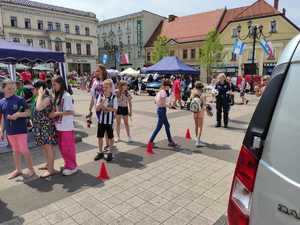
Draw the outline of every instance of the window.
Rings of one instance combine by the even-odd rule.
[[[18,26],[17,23],[17,17],[13,16],[11,18],[11,26],[13,27],[17,27]]]
[[[42,48],[46,48],[46,44],[45,40],[39,40],[39,46]]]
[[[277,24],[276,20],[272,20],[270,23],[270,33],[276,33],[277,31]]]
[[[81,44],[77,43],[76,46],[77,55],[81,55]]]
[[[66,45],[66,50],[67,54],[72,54],[72,46],[70,42],[67,42]]]
[[[252,56],[253,52],[252,51],[248,51],[248,61],[252,61]],[[255,55],[254,58],[255,60]]]
[[[131,52],[128,52],[128,60],[130,63],[131,59]]]
[[[236,54],[232,52],[231,55],[231,61],[233,61],[233,62],[237,61],[237,55]],[[251,57],[252,57],[252,56],[251,55]]]
[[[85,27],[85,35],[88,36],[90,35],[90,31],[89,27]]]
[[[60,23],[56,23],[56,31],[60,32],[61,30],[61,24]]]
[[[151,52],[147,52],[147,62],[151,62]]]
[[[65,24],[64,28],[65,26],[65,33],[70,33],[70,28],[69,24]]]
[[[90,56],[91,54],[91,45],[90,44],[86,44],[86,55]]]
[[[128,45],[130,45],[130,40],[131,38],[128,34]]]
[[[233,28],[232,31],[232,38],[237,38],[238,36],[238,32],[237,28]]]
[[[187,59],[188,57],[188,51],[189,50],[185,49],[183,51],[183,59]]]
[[[48,31],[53,31],[53,23],[52,22],[48,22]]]
[[[39,20],[38,20],[37,24],[38,30],[43,30],[43,21]]]
[[[175,51],[174,50],[170,50],[170,56],[174,56],[175,55]]]
[[[20,38],[13,38],[13,40],[11,41],[18,43],[20,43]]]
[[[76,25],[75,27],[75,31],[76,35],[80,35],[80,26]]]
[[[28,46],[33,46],[33,40],[31,39],[27,39],[26,42]]]
[[[195,59],[196,57],[196,49],[191,49],[191,53],[190,57],[191,59]]]
[[[29,18],[25,18],[25,29],[31,29],[31,20]]]
[[[59,51],[58,52],[62,51],[62,42],[59,38],[58,40],[55,40],[55,51]]]

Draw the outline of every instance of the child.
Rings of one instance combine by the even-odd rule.
[[[5,97],[0,101],[0,112],[2,115],[0,135],[3,140],[4,130],[5,129],[7,136],[9,142],[11,146],[14,153],[13,155],[15,164],[16,170],[9,175],[8,179],[12,179],[22,175],[21,162],[20,156],[23,155],[27,163],[28,169],[29,171],[25,174],[27,178],[35,175],[31,155],[28,148],[27,137],[27,123],[26,119],[30,114],[28,107],[24,99],[15,95],[16,89],[16,85],[14,81],[8,79],[3,82],[3,87]]]
[[[112,93],[113,84],[112,80],[109,79],[104,81],[103,86],[104,93],[98,97],[97,101],[96,110],[97,117],[98,121],[98,128],[97,135],[98,139],[99,151],[94,159],[96,161],[97,161],[104,158],[103,143],[103,139],[106,133],[108,140],[108,147],[104,151],[109,153],[107,156],[107,161],[111,161],[112,159],[112,153],[109,151],[112,149],[110,149],[113,144],[113,137],[114,139],[113,130],[113,123],[116,111],[117,112],[118,107],[117,100],[116,96]]]
[[[128,137],[128,142],[132,142],[131,135],[130,137],[130,132],[128,120],[128,116],[130,116],[131,118],[132,112],[132,101],[131,103],[132,98],[128,90],[128,85],[126,81],[120,81],[118,86],[118,90],[116,92],[118,103],[118,107],[116,115],[116,119],[117,125],[116,124],[117,133],[117,137],[116,141],[117,143],[120,139],[120,132],[121,118],[123,118],[127,135]]]
[[[50,114],[50,118],[55,118],[55,125],[58,135],[58,143],[61,154],[64,160],[64,166],[62,171],[63,175],[68,176],[73,174],[78,171],[76,160],[76,148],[75,144],[74,123],[74,110],[73,99],[71,95],[66,91],[66,86],[65,82],[63,78],[59,76],[59,77],[54,78],[53,83],[53,88],[55,96],[54,103],[55,111]]]
[[[192,101],[190,106],[191,110],[193,113],[195,125],[196,143],[196,147],[204,147],[205,145],[200,139],[202,134],[204,118],[206,107],[206,97],[204,93],[204,86],[201,82],[197,81],[195,84],[195,88],[192,90],[191,97]]]
[[[158,120],[156,128],[153,133],[149,141],[148,145],[153,145],[153,143],[157,135],[160,131],[164,124],[165,128],[169,144],[170,147],[176,147],[177,145],[173,140],[171,136],[170,130],[170,126],[168,121],[166,111],[167,113],[167,101],[168,93],[172,85],[170,81],[171,80],[164,80],[162,86],[161,90],[158,92],[155,98],[155,102],[157,106],[157,110]]]

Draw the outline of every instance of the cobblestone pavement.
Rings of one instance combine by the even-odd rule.
[[[0,155],[0,224],[23,224],[42,225],[57,224],[61,225],[84,224],[90,225],[113,224],[125,225],[129,224],[150,225],[162,224],[183,225],[213,225],[226,211],[227,204],[235,161],[246,129],[258,99],[252,97],[249,105],[235,105],[231,110],[231,121],[229,129],[214,129],[214,118],[206,118],[203,139],[208,147],[197,149],[192,141],[186,141],[184,137],[187,127],[193,131],[191,112],[170,110],[169,116],[173,134],[181,147],[175,150],[167,147],[164,131],[158,136],[157,147],[153,156],[146,156],[145,151],[145,144],[156,122],[153,98],[146,96],[138,96],[134,98],[134,115],[131,123],[133,143],[129,144],[124,141],[117,144],[116,157],[113,163],[107,164],[111,179],[103,183],[96,179],[100,165],[92,160],[97,150],[95,133],[97,128],[86,129],[84,116],[88,107],[88,95],[79,91],[75,93],[77,128],[89,135],[78,146],[78,163],[80,167],[80,172],[74,176],[65,178],[59,175],[47,180],[41,180],[37,178],[30,180],[18,179],[10,182],[6,178],[8,173],[13,168],[10,154]],[[32,151],[36,167],[40,166],[44,160],[39,148]],[[56,148],[57,155],[56,166],[62,165],[62,161]]]

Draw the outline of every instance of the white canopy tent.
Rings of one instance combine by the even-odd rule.
[[[127,69],[121,72],[121,75],[125,75],[132,76],[136,77],[140,75],[140,72],[131,68],[127,68]]]

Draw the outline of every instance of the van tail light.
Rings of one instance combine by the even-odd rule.
[[[240,152],[233,180],[228,209],[228,225],[249,225],[249,217],[251,208],[252,198],[252,194],[254,187],[255,180],[258,166],[258,160],[253,154],[253,153],[244,146],[243,146]]]

